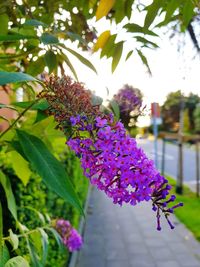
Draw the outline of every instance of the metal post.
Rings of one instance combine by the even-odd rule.
[[[158,127],[156,119],[158,118],[156,117],[157,111],[157,103],[153,103],[154,105],[153,123],[153,127],[154,139],[154,156],[155,164],[156,168],[158,168],[158,164],[157,151],[157,145],[158,131]]]
[[[181,97],[180,110],[179,127],[179,131],[178,136],[179,134],[178,141],[178,174],[177,179],[176,192],[180,194],[184,193],[183,192],[183,136],[184,118],[184,101],[183,96]]]
[[[165,169],[165,145],[166,147],[165,137],[163,138],[162,149],[162,162],[161,171],[162,175],[164,175]]]
[[[182,137],[179,138],[178,149],[178,174],[176,187],[176,191],[178,194],[182,194],[183,192],[183,150]]]
[[[197,197],[199,197],[200,185],[199,186],[200,178],[200,168],[199,163],[200,165],[199,160],[199,144],[197,140],[196,145],[196,191]]]

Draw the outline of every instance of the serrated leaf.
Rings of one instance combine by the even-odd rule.
[[[113,112],[117,120],[119,120],[120,116],[120,111],[118,103],[117,103],[114,99],[110,101],[110,104]]]
[[[98,51],[98,50],[103,48],[108,40],[110,36],[110,31],[108,30],[106,31],[105,31],[102,33],[101,34],[98,38],[97,41],[94,46],[93,49],[94,52]]]
[[[133,52],[133,50],[129,51],[126,57],[125,61],[127,61],[132,54]]]
[[[107,15],[114,5],[115,4],[115,0],[100,0],[96,13],[96,20],[98,20]]]
[[[66,174],[65,170],[61,163],[53,156],[47,148],[45,144],[38,138],[23,131],[17,130],[17,135],[22,148],[26,156],[37,172],[42,178],[48,187],[55,192],[61,197],[72,204],[74,206],[82,213],[83,212],[80,203],[71,183],[69,179]]]
[[[9,152],[8,153],[8,157],[10,157],[11,161],[11,165],[14,171],[17,176],[22,182],[24,185],[25,186],[27,185],[30,179],[32,173],[29,167],[29,163],[16,151],[11,151]]]
[[[98,72],[96,70],[92,63],[80,54],[77,52],[67,47],[65,47],[66,50],[72,54],[82,63],[91,69],[96,73]]]
[[[8,26],[9,18],[7,14],[5,12],[4,14],[0,14],[0,26],[1,24],[0,31],[0,35],[6,35],[8,31]]]
[[[47,24],[35,19],[28,19],[28,21],[27,19],[23,25],[24,26],[31,26],[38,27],[39,26],[48,27],[48,25]]]
[[[43,33],[41,37],[40,38],[41,42],[46,45],[51,44],[58,44],[59,42],[58,38],[55,36],[51,34],[47,33]]]
[[[34,81],[38,81],[35,78],[27,74],[18,72],[12,72],[0,71],[0,85],[4,85],[10,83],[23,82]]]
[[[9,178],[8,177],[4,175],[4,174],[0,169],[0,182],[2,185],[5,192],[6,197],[7,201],[8,208],[11,213],[16,221],[17,221],[17,209],[15,200],[12,190]]]
[[[9,232],[10,242],[13,248],[13,250],[16,250],[18,248],[19,244],[19,240],[17,235],[13,233],[12,229],[9,229]]]
[[[157,15],[159,10],[163,3],[163,1],[161,0],[154,0],[147,8],[147,13],[145,17],[144,26],[147,30],[153,22]]]
[[[56,69],[57,65],[57,59],[55,54],[50,50],[48,50],[44,56],[44,59],[49,70],[49,74],[50,73],[55,69]]]
[[[115,45],[115,47],[113,56],[112,65],[112,72],[114,72],[120,60],[122,54],[123,48],[123,41],[120,42]]]
[[[28,262],[22,257],[21,256],[18,256],[14,257],[7,261],[7,262],[4,267],[28,267],[30,266]]]
[[[146,66],[150,75],[152,75],[149,65],[147,59],[141,51],[141,50],[136,49],[137,52],[144,65]]]
[[[4,243],[2,251],[2,255],[0,255],[0,259],[1,259],[0,263],[0,267],[5,267],[6,262],[10,259],[10,255],[7,247]]]

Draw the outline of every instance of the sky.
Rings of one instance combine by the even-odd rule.
[[[120,62],[115,72],[112,75],[111,68],[111,59],[99,58],[100,53],[94,53],[82,52],[83,55],[91,61],[97,70],[98,75],[97,75],[86,67],[80,64],[74,60],[74,64],[80,81],[85,83],[86,87],[105,99],[110,98],[125,84],[129,84],[141,90],[144,96],[143,103],[149,107],[151,102],[157,102],[162,105],[168,93],[174,91],[181,89],[184,94],[186,95],[192,92],[200,95],[200,60],[199,56],[193,57],[197,54],[187,33],[183,38],[183,35],[177,36],[172,39],[169,38],[169,33],[164,30],[156,32],[159,33],[158,43],[160,47],[156,50],[148,49],[144,50],[145,55],[148,59],[152,73],[152,77],[148,74],[146,68],[138,57],[137,53],[133,53],[131,57],[125,62],[126,53],[124,53]],[[117,41],[125,39],[128,41],[124,50],[129,51],[126,49],[134,49],[135,45],[131,36],[126,34],[122,28],[123,24],[117,26],[112,24],[111,26],[104,18],[97,22],[92,21],[91,24],[94,24],[99,34],[106,30],[111,29],[111,33],[118,33],[119,36]],[[134,14],[130,21],[141,25],[143,24],[143,19],[140,14]],[[178,53],[178,45],[182,40],[185,44]],[[107,94],[107,88],[109,91],[109,97]]]

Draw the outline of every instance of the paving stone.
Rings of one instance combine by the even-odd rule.
[[[188,252],[189,253],[186,253],[182,254],[184,253],[176,254],[175,256],[177,260],[181,265],[181,266],[186,267],[191,267],[192,265],[194,266],[198,266],[200,267],[200,260],[199,260],[193,255]]]
[[[156,267],[181,267],[177,261],[171,260],[165,261],[161,260],[163,261],[156,261]]]
[[[130,267],[130,265],[128,261],[126,260],[107,260],[106,263],[106,267],[125,267],[123,266],[127,267]]]
[[[150,203],[141,204],[135,207],[128,206],[120,207],[112,204],[112,201],[106,197],[104,193],[93,190],[90,199],[91,204],[90,209],[90,213],[87,217],[84,239],[84,245],[79,258],[79,264],[75,267],[200,267],[200,244],[195,240],[193,236],[175,217],[171,220],[177,225],[174,231],[170,230],[165,220],[162,223],[162,231],[157,232],[155,224],[156,222],[155,214],[152,212]]]

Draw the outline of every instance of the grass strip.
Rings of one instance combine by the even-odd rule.
[[[177,202],[183,202],[184,206],[175,210],[175,214],[178,219],[192,232],[198,241],[200,241],[200,198],[197,197],[195,193],[191,191],[188,187],[184,185],[183,191],[182,195],[175,193],[176,181],[172,178],[168,176],[166,178],[168,179],[169,183],[173,187],[171,192],[176,195],[177,199]]]

